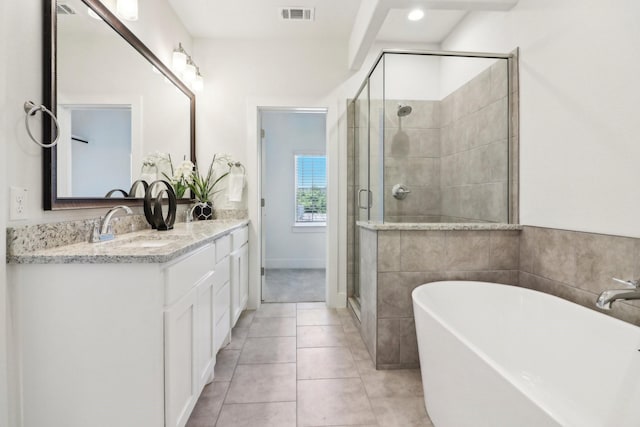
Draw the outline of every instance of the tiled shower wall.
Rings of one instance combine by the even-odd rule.
[[[388,100],[385,103],[384,173],[384,222],[440,222],[442,203],[440,184],[441,180],[441,148],[440,101]],[[392,187],[397,184],[403,184],[409,188],[411,192],[404,200],[398,200],[392,196]],[[399,104],[412,106],[411,114],[399,118],[397,114]]]
[[[505,61],[499,61],[441,101],[441,184],[442,197],[441,214],[444,222],[508,222],[507,198],[508,166],[508,75]]]
[[[640,278],[640,239],[525,226],[521,231],[374,231],[361,228],[361,236],[367,247],[361,257],[363,280],[361,284],[361,334],[378,369],[388,369],[414,367],[419,364],[411,293],[416,287],[429,282],[444,280],[474,280],[522,286],[554,295],[633,324],[640,326],[640,301],[621,301],[614,303],[610,311],[599,310],[594,305],[600,291],[621,287],[610,278],[635,279]]]

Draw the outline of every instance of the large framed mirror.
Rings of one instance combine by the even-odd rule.
[[[195,95],[172,71],[99,0],[44,0],[44,38],[43,73],[44,105],[57,115],[60,126],[60,138],[57,147],[43,150],[43,204],[45,210],[70,209],[114,206],[119,204],[142,205],[144,190],[141,181],[149,182],[171,176],[171,163],[176,167],[185,159],[195,163]],[[50,121],[43,120],[43,141],[51,141],[56,132]]]

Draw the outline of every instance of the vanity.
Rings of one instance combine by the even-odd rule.
[[[177,224],[172,231],[148,230],[120,235],[115,240],[99,243],[80,243],[16,255],[9,257],[8,273],[15,303],[13,317],[19,350],[23,426],[136,426],[184,426],[204,386],[213,380],[217,351],[232,339],[231,330],[248,299],[248,220],[224,220]]]

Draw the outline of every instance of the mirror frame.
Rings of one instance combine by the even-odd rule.
[[[196,165],[195,116],[195,94],[117,17],[99,0],[80,0],[88,7],[101,17],[112,29],[154,66],[182,92],[189,98],[190,108],[190,159]],[[111,207],[125,203],[131,206],[142,206],[144,198],[59,198],[57,194],[57,150],[55,146],[51,148],[43,148],[43,210],[79,209],[85,208]],[[56,0],[44,0],[43,29],[43,104],[57,116],[57,27]],[[55,136],[55,131],[50,120],[43,120],[43,141],[52,141]],[[178,203],[190,203],[192,199],[184,199],[178,200]]]

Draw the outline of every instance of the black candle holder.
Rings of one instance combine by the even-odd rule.
[[[144,201],[144,213],[146,219],[153,229],[163,231],[172,229],[176,219],[177,199],[175,192],[172,186],[168,181],[162,180],[157,180],[150,184],[146,190]],[[162,209],[163,197],[164,195],[168,201],[168,212],[165,219]],[[165,187],[154,197],[153,194],[155,188],[162,185]]]

